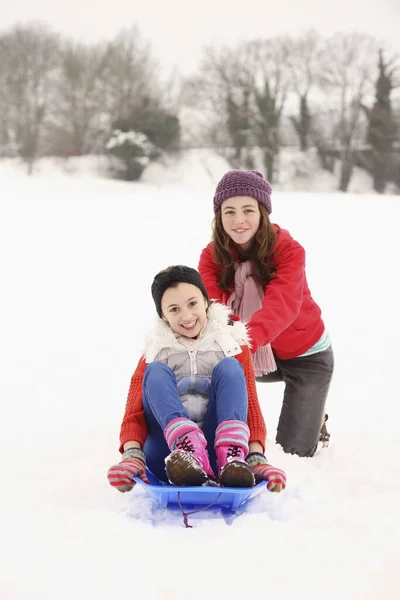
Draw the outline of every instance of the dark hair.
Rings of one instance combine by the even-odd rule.
[[[208,295],[200,275],[197,270],[187,266],[181,265],[173,265],[159,272],[154,279],[151,287],[151,291],[158,315],[162,318],[162,311],[161,306],[162,298],[166,290],[171,287],[176,287],[180,283],[188,283],[198,287],[207,301],[209,301]]]
[[[236,248],[238,255],[240,261],[249,260],[253,262],[253,275],[255,280],[259,283],[264,286],[276,275],[276,268],[274,260],[274,251],[277,236],[266,208],[258,202],[260,213],[260,220],[259,227],[248,252],[244,254],[240,252],[239,247],[235,244],[224,230],[222,223],[222,217],[220,208],[217,212],[213,224],[213,233],[212,237],[213,245],[213,258],[215,262],[221,269],[218,281],[218,285],[221,290],[231,291],[234,285],[234,276],[235,274],[233,248]]]

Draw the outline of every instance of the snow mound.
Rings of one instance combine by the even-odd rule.
[[[156,162],[150,164],[143,174],[141,181],[144,183],[149,183],[158,185],[173,184],[183,184],[186,186],[203,186],[216,185],[225,172],[231,169],[230,165],[223,157],[218,155],[214,150],[208,149],[190,149],[175,155],[166,156]]]

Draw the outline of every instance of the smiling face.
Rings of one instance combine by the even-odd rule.
[[[187,283],[180,283],[175,287],[170,287],[164,292],[161,303],[163,319],[169,324],[172,330],[178,334],[191,338],[195,338],[203,328],[207,320],[207,316],[206,312],[208,304],[199,288],[194,285]]]
[[[258,201],[253,198],[246,196],[237,196],[224,201],[221,206],[221,215],[222,225],[225,232],[242,251],[248,250],[254,237],[258,230],[261,218]]]

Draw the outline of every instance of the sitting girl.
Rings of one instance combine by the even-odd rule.
[[[279,492],[286,487],[286,478],[284,472],[271,466],[264,455],[266,428],[257,397],[254,372],[244,324],[236,317],[231,317],[229,309],[218,303],[211,303],[198,271],[186,266],[172,266],[157,274],[152,285],[152,294],[158,315],[157,323],[148,337],[145,350],[132,377],[120,435],[121,461],[108,470],[109,483],[122,492],[130,491],[134,485],[133,477],[138,477],[147,482],[145,466],[158,478],[178,486],[189,486],[218,483],[228,487],[249,487],[264,479],[270,491]]]

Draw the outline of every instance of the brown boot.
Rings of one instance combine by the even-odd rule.
[[[328,420],[328,414],[325,414],[323,419],[322,428],[321,426],[319,441],[322,442],[322,446],[324,447],[328,447],[330,438],[330,434],[328,433],[326,425],[326,421]]]
[[[165,466],[168,479],[170,483],[176,486],[200,486],[207,482],[209,478],[196,458],[188,452],[182,451],[173,451],[165,460]]]

